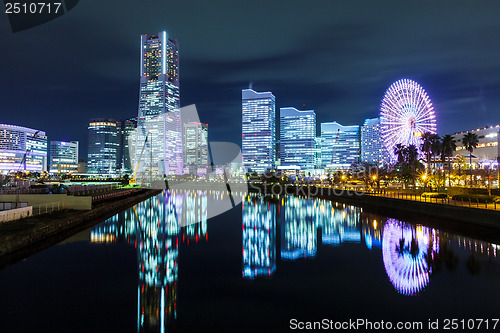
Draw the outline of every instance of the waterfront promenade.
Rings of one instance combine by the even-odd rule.
[[[10,264],[61,241],[68,237],[113,215],[121,211],[153,196],[161,193],[161,190],[141,189],[123,189],[125,190],[99,194],[92,197],[93,200],[92,209],[87,211],[66,209],[0,224],[0,268]]]

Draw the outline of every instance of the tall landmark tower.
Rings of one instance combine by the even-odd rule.
[[[146,179],[153,178],[158,179],[164,175],[181,174],[183,169],[182,146],[182,130],[180,116],[179,59],[178,45],[177,40],[170,39],[164,30],[156,35],[141,35],[140,91],[137,129],[136,154],[136,163],[140,162],[137,176]]]

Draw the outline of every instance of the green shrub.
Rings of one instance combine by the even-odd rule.
[[[499,202],[500,198],[496,196],[491,196],[484,194],[462,194],[458,195],[455,195],[451,198],[454,200],[468,202],[469,200],[473,203],[478,203],[476,202],[483,203],[488,203]]]
[[[445,193],[429,192],[425,192],[421,194],[422,197],[437,198],[447,198],[447,194]]]

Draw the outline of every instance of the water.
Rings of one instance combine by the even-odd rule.
[[[190,191],[160,194],[99,224],[0,272],[2,331],[84,331],[123,332],[150,331],[154,332],[223,330],[228,331],[284,331],[290,328],[290,320],[309,321],[331,320],[335,322],[360,319],[395,323],[401,321],[422,322],[425,331],[429,320],[438,320],[442,329],[446,319],[489,319],[490,330],[498,313],[500,285],[498,245],[465,237],[390,217],[372,214],[360,208],[322,200],[291,197],[234,196],[232,203],[224,192]]]

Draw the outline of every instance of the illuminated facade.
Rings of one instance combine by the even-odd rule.
[[[87,169],[88,173],[102,175],[115,175],[120,167],[120,160],[119,162],[121,135],[120,123],[114,120],[108,119],[93,119],[89,121],[88,132],[88,150]]]
[[[500,125],[493,126],[467,131],[451,134],[456,143],[456,151],[454,152],[454,156],[460,155],[469,157],[469,152],[465,148],[463,141],[463,137],[468,133],[473,133],[477,135],[479,143],[473,152],[473,156],[477,157],[478,161],[483,164],[491,162],[496,165],[497,157],[500,156]]]
[[[243,253],[243,266],[242,273],[243,277],[252,279],[260,276],[269,277],[275,272],[276,268],[276,208],[275,204],[265,204],[263,197],[253,196],[248,196],[242,205],[242,231]]]
[[[62,141],[50,141],[50,173],[74,173],[78,172],[78,165],[79,143],[78,141],[72,141],[68,142]]]
[[[179,56],[177,40],[170,39],[165,31],[155,35],[141,35],[140,91],[136,143],[136,158],[140,160],[138,179],[146,174],[154,174],[154,178],[161,178],[165,175],[180,174],[183,170],[182,143],[182,132],[180,112],[179,65]],[[148,158],[140,155],[146,143]]]
[[[297,166],[301,169],[314,169],[316,126],[316,113],[312,110],[307,110],[301,111],[291,107],[280,108],[280,154],[281,166]]]
[[[380,130],[380,118],[374,118],[372,119],[366,119],[363,126],[361,128],[361,162],[364,162],[378,165],[383,162],[389,162],[389,156],[387,152],[387,148],[384,145]]]
[[[14,125],[0,124],[0,172],[4,173],[22,171],[40,172],[47,170],[47,135],[42,131]]]
[[[321,133],[322,145],[321,150],[323,167],[334,169],[347,169],[354,163],[358,163],[360,158],[360,130],[359,126],[343,126],[336,122],[329,122],[327,123],[321,123]]]
[[[183,124],[183,144],[184,166],[205,166],[209,164],[208,147],[208,124],[197,122],[188,122]]]
[[[133,174],[135,167],[134,163],[135,157],[136,137],[137,119],[132,117],[131,119],[121,120],[121,140],[120,155],[119,159],[121,167],[121,174]]]
[[[276,159],[275,108],[275,96],[270,92],[257,92],[251,89],[246,89],[242,91],[242,154],[243,166],[247,168],[251,172],[256,172],[261,173],[274,168]]]

